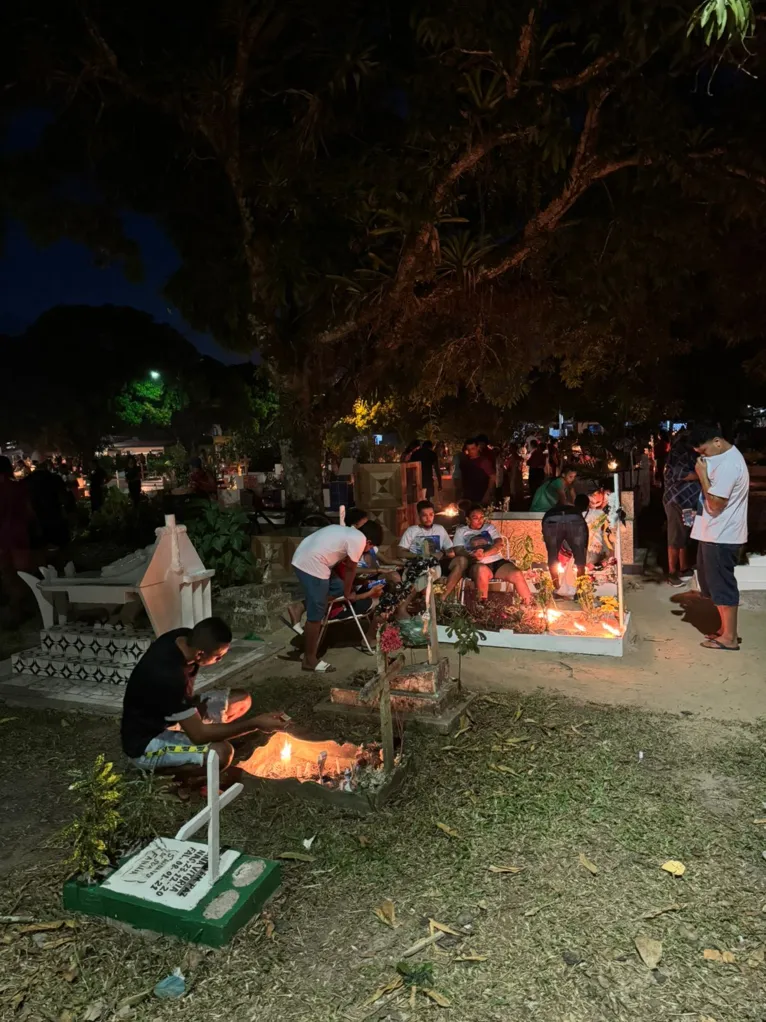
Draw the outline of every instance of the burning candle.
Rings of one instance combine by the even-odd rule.
[[[582,623],[575,621],[574,624],[575,629],[576,629],[581,632],[586,632],[586,628]]]
[[[563,612],[556,610],[552,609],[548,609],[546,613],[547,619],[550,624],[558,620],[562,616]]]
[[[559,575],[563,575],[565,572],[565,567],[561,562],[557,562],[557,571]]]
[[[286,739],[282,748],[280,755],[282,762],[289,762],[291,758],[292,752],[292,747],[291,743]]]
[[[616,471],[618,467],[618,462],[613,459],[608,462],[608,466],[607,466],[610,471]]]
[[[602,626],[606,632],[612,636],[617,637],[621,634],[620,633],[619,629],[613,626],[606,622],[602,622]]]

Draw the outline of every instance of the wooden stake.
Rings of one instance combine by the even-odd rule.
[[[390,695],[390,685],[387,673],[383,676],[380,697],[380,716],[383,753],[384,773],[389,776],[394,770],[394,739]]]

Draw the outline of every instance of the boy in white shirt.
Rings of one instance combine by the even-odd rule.
[[[441,525],[434,523],[435,515],[434,505],[429,500],[421,500],[416,507],[419,521],[418,525],[408,527],[400,538],[398,553],[400,557],[409,559],[427,556],[433,556],[438,558],[443,555],[451,559],[454,555],[453,544],[445,528]]]
[[[487,600],[489,582],[493,577],[512,584],[524,604],[531,604],[532,597],[524,575],[512,562],[505,559],[503,553],[504,541],[494,525],[485,522],[485,511],[481,505],[475,504],[469,508],[466,525],[457,529],[454,539],[455,557],[444,595],[445,599],[453,590],[462,576],[467,573],[476,586],[478,599]]]
[[[382,529],[379,523],[362,519],[356,528],[338,525],[327,526],[308,536],[298,545],[292,560],[292,566],[304,592],[307,619],[304,631],[305,646],[302,666],[303,670],[323,673],[334,672],[335,668],[319,658],[317,653],[322,623],[331,597],[345,596],[347,600],[369,599],[380,595],[381,590],[360,594],[354,593],[354,582],[359,561],[367,550],[374,546],[379,546],[382,540]],[[342,562],[344,566],[343,579],[333,573],[333,568]]]
[[[739,647],[737,623],[739,599],[739,592],[734,570],[739,561],[748,534],[747,523],[749,488],[749,474],[746,463],[738,449],[721,436],[721,430],[716,425],[700,424],[691,431],[690,442],[699,455],[695,468],[702,489],[701,511],[695,518],[690,536],[698,541],[697,572],[702,595],[715,602],[721,618],[721,630],[708,636],[702,647],[715,650],[737,651]]]

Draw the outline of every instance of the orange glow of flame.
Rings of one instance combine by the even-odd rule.
[[[560,561],[557,565],[557,572],[562,576],[565,572],[565,567]]]
[[[618,637],[620,633],[619,629],[613,626],[606,622],[602,622],[602,626],[606,632],[613,636]]]
[[[451,504],[442,510],[440,513],[452,517],[459,515],[459,509],[455,504]]]
[[[563,616],[563,612],[552,609],[548,609],[546,612],[546,616],[549,623],[553,623]]]
[[[283,762],[289,762],[291,758],[292,752],[292,743],[286,739],[280,753],[280,757]]]
[[[333,741],[308,741],[283,732],[277,732],[271,736],[266,744],[255,749],[251,756],[239,765],[244,772],[256,776],[273,779],[293,778],[299,781],[319,781],[323,778],[342,778],[346,770],[354,768],[359,752],[366,752],[365,748],[349,743],[340,744]],[[320,767],[320,753],[325,753]],[[377,768],[377,753],[373,767]]]
[[[574,621],[576,622],[573,622],[575,629],[576,629],[581,632],[585,632],[587,631],[586,626],[579,622]]]

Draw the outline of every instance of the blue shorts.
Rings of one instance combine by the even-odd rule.
[[[740,560],[742,544],[723,544],[700,541],[698,545],[697,558],[697,575],[702,595],[712,600],[716,606],[739,606],[739,591],[734,570]]]
[[[168,729],[150,741],[142,755],[131,760],[140,770],[151,771],[158,769],[174,768],[187,765],[202,766],[205,761],[205,756],[209,748],[208,744],[198,745],[193,743],[183,730]],[[228,717],[229,690],[211,690],[202,696],[208,703],[204,722],[215,723],[226,722]]]
[[[344,592],[344,581],[338,576],[333,574],[327,579],[322,579],[309,574],[294,566],[294,570],[303,590],[306,608],[307,622],[322,622],[326,613],[330,597],[342,596]]]

